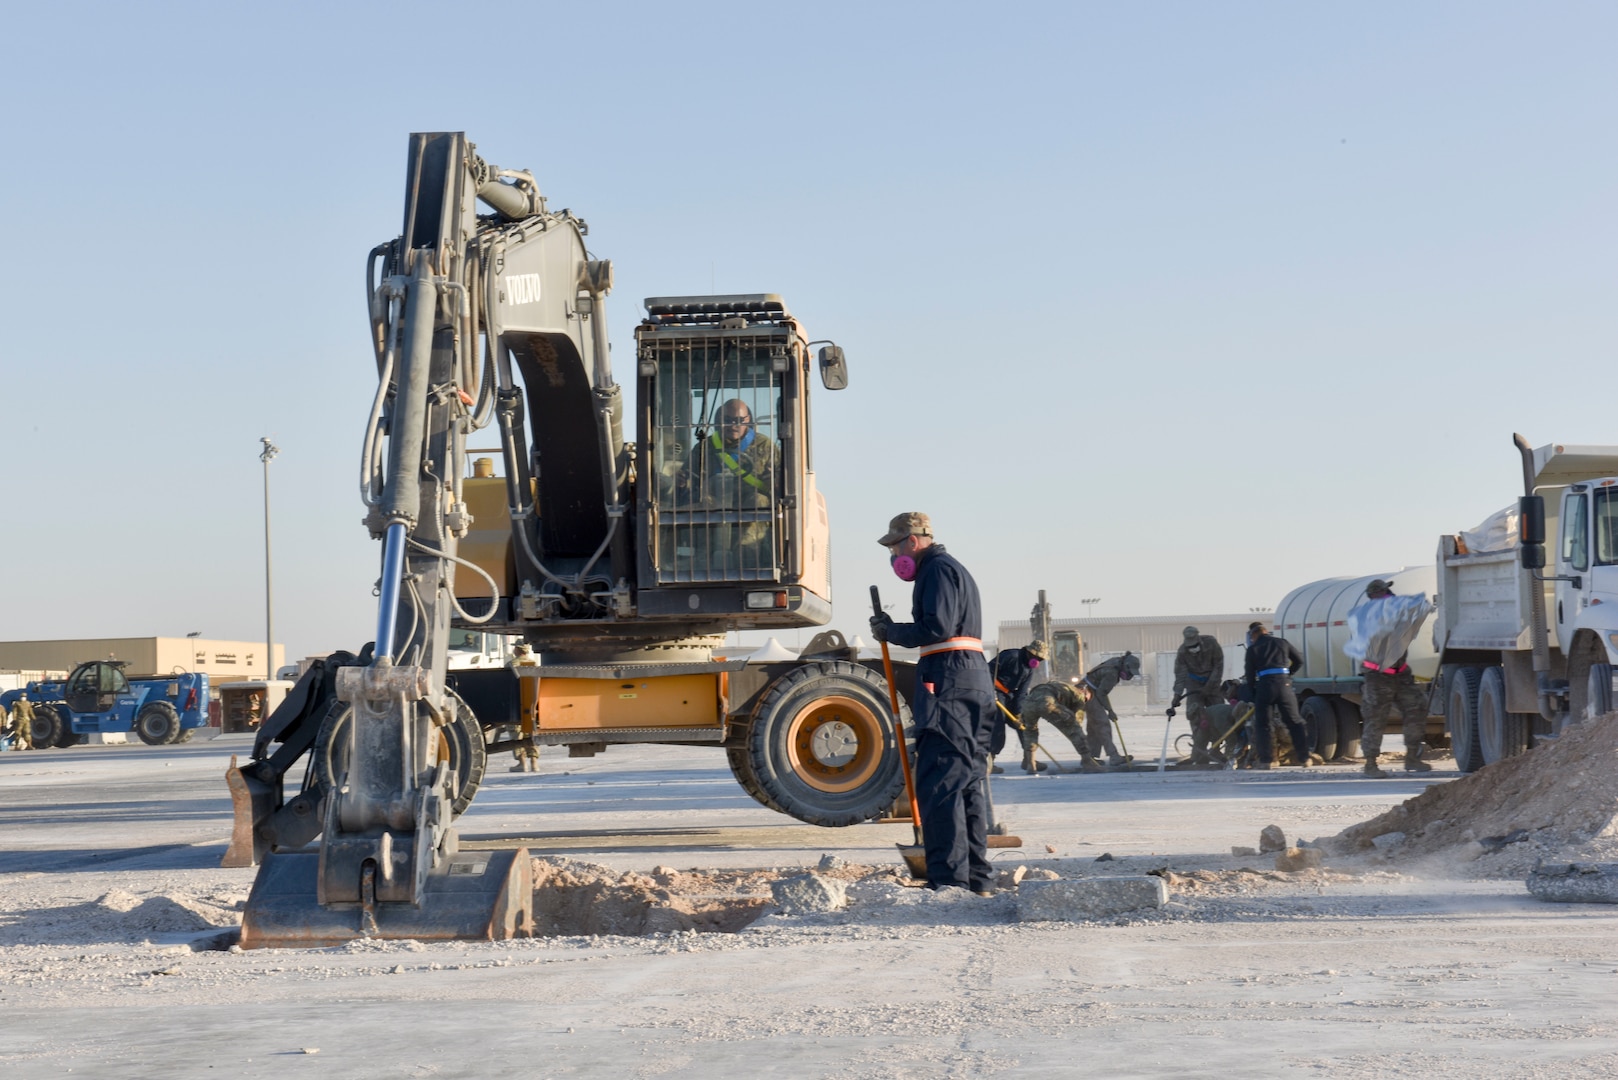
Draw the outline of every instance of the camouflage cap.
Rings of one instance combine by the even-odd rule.
[[[525,643],[518,643],[513,646],[514,655],[528,655],[531,651],[530,646]]]
[[[1200,630],[1195,626],[1186,626],[1183,630],[1183,636],[1188,641],[1193,641],[1200,637]]]
[[[1042,640],[1037,639],[1025,648],[1025,652],[1042,660],[1048,659],[1049,654],[1047,644]]]
[[[1366,587],[1366,596],[1374,598],[1391,595],[1393,591],[1390,582],[1382,579],[1373,579]]]
[[[892,546],[911,536],[933,536],[928,514],[917,512],[905,512],[892,518],[886,534],[877,541],[882,546]]]

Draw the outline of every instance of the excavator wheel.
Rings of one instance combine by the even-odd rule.
[[[786,812],[780,805],[776,804],[760,784],[752,765],[749,750],[745,747],[733,747],[726,750],[727,759],[734,776],[742,788],[761,805],[778,812]]]
[[[451,805],[452,813],[458,817],[471,803],[486,771],[487,757],[482,730],[471,710],[457,696],[450,692],[456,711],[455,721],[438,730],[443,741],[440,751],[447,750],[449,761],[457,777],[456,796]],[[347,702],[333,701],[321,725],[310,755],[304,788],[319,785],[328,792],[335,787],[347,771],[347,756],[350,751],[347,729],[352,717],[352,708]]]
[[[809,824],[833,827],[847,826],[877,817],[888,811],[904,784],[886,688],[881,677],[866,667],[843,661],[817,661],[795,667],[768,687],[751,717],[746,752],[754,779],[769,801],[758,800]]]

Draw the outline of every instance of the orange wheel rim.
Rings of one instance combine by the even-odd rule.
[[[788,757],[793,773],[806,784],[820,791],[838,793],[854,790],[871,780],[879,770],[886,742],[884,729],[877,715],[865,704],[849,697],[833,696],[816,699],[800,710],[789,723],[787,734]]]

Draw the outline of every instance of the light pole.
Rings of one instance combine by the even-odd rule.
[[[268,465],[280,451],[268,437],[261,437],[262,449],[259,459],[263,463],[265,548],[266,628],[266,679],[274,679],[273,638],[273,604],[271,548],[271,525]]]
[[[1086,619],[1092,618],[1092,608],[1101,602],[1101,598],[1083,598],[1080,602],[1086,611]]]

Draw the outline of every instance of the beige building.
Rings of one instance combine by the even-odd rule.
[[[99,659],[124,660],[127,675],[164,675],[182,672],[204,672],[215,682],[266,677],[265,643],[192,638],[149,637],[0,642],[0,672],[69,671],[82,662]],[[274,648],[274,668],[284,664],[285,647],[277,643]]]

